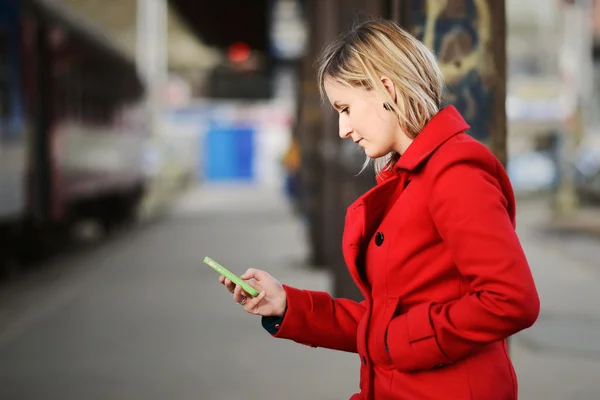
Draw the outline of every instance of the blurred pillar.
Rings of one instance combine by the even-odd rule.
[[[593,35],[591,18],[593,9],[592,0],[563,1],[562,10],[563,22],[562,26],[563,38],[560,51],[560,67],[564,85],[563,98],[566,107],[565,124],[562,137],[560,164],[560,177],[555,202],[556,217],[567,217],[576,212],[578,208],[578,198],[576,192],[574,169],[577,147],[583,136],[585,112],[590,109],[585,107],[592,104],[593,90],[593,76],[592,39]]]
[[[492,19],[491,24],[491,50],[492,54],[491,67],[493,72],[490,84],[490,89],[494,94],[495,98],[491,106],[490,137],[491,135],[490,148],[506,168],[508,162],[506,101],[507,71],[506,38],[507,34],[506,23],[506,8],[504,0],[488,0]]]
[[[334,279],[333,291],[337,296],[358,299],[360,295],[347,270],[341,250],[341,239],[347,206],[361,194],[374,185],[375,181],[372,176],[356,177],[365,158],[353,163],[344,162],[344,153],[340,152],[341,141],[338,136],[337,115],[327,102],[320,103],[314,65],[317,56],[324,46],[353,22],[358,12],[373,15],[379,15],[384,1],[362,0],[307,0],[306,4],[310,30],[310,52],[303,65],[302,103],[298,130],[303,156],[302,181],[304,210],[308,220],[311,261],[313,265],[328,267],[332,271]]]
[[[341,244],[347,207],[362,194],[375,184],[374,178],[367,170],[363,175],[357,176],[365,159],[364,153],[358,152],[353,142],[343,141],[339,138],[338,115],[326,101],[322,114],[323,118],[323,137],[322,156],[325,165],[323,198],[321,202],[326,220],[324,227],[324,237],[326,241],[326,261],[332,272],[333,278],[333,293],[338,297],[362,300],[360,292],[352,280],[343,257]],[[325,33],[324,42],[328,42],[354,22],[357,12],[372,15],[380,15],[381,1],[363,0],[336,0],[330,2],[327,8],[323,10],[323,15],[327,21],[328,29]]]
[[[296,133],[301,150],[300,191],[300,200],[301,208],[307,224],[308,239],[310,244],[310,253],[308,262],[313,266],[325,266],[325,253],[323,235],[324,215],[320,205],[322,186],[323,165],[319,153],[322,120],[321,115],[321,107],[316,72],[313,66],[315,60],[322,45],[321,34],[323,23],[320,13],[320,5],[324,0],[305,0],[305,10],[308,23],[309,34],[308,53],[302,61],[300,68],[300,90]]]
[[[136,35],[136,64],[139,72],[145,81],[148,92],[146,100],[147,110],[150,116],[151,124],[151,132],[155,135],[160,131],[162,123],[162,93],[167,80],[167,65],[168,61],[167,48],[167,24],[168,12],[166,0],[137,0]]]
[[[340,209],[343,205],[339,195],[339,174],[337,160],[339,149],[339,142],[337,113],[333,110],[328,101],[323,101],[321,108],[322,121],[321,136],[320,157],[325,168],[321,177],[323,189],[320,204],[324,218],[324,223],[322,227],[322,234],[324,241],[324,251],[325,263],[329,266],[335,268],[339,265],[339,259],[341,252],[341,247],[340,243],[343,227],[340,222]],[[340,6],[340,0],[329,0],[321,3],[321,9],[320,13],[323,27],[320,39],[324,45],[328,43],[342,30],[339,12]]]

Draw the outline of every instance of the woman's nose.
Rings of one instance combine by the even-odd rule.
[[[343,139],[344,139],[350,136],[353,131],[353,130],[350,124],[342,118],[340,118],[339,123],[339,136]]]

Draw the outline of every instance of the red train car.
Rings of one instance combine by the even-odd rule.
[[[147,132],[144,113],[144,86],[133,63],[94,30],[75,19],[59,2],[43,0],[0,0],[0,252],[5,256],[26,244],[30,247],[32,238],[63,231],[82,218],[95,218],[107,224],[132,218],[145,188],[142,158]]]

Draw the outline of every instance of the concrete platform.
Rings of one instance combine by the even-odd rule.
[[[292,215],[286,202],[277,191],[258,191],[250,187],[224,186],[196,189],[185,195],[166,217],[120,234],[103,244],[57,259],[42,269],[0,289],[0,399],[78,399],[142,399],[265,400],[346,399],[358,389],[358,356],[305,346],[272,338],[261,328],[259,318],[245,314],[217,281],[218,275],[202,263],[203,256],[211,256],[238,274],[253,266],[267,270],[283,282],[303,288],[329,290],[330,279],[326,272],[312,270],[302,264],[307,246],[302,226]],[[573,236],[550,235],[539,228],[545,217],[542,206],[535,202],[521,202],[519,214],[519,233],[531,263],[542,300],[542,315],[535,326],[511,339],[511,351],[520,382],[520,399],[531,400],[600,399],[600,346],[600,276],[598,266],[598,242]]]

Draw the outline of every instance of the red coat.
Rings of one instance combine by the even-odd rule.
[[[288,309],[276,337],[285,338],[309,345],[358,353],[361,361],[360,392],[351,399],[456,400],[511,400],[517,398],[517,379],[507,352],[506,337],[532,325],[538,317],[540,303],[528,263],[515,231],[515,198],[505,170],[489,150],[464,132],[469,127],[453,106],[440,111],[427,125],[392,169],[378,179],[378,185],[362,196],[348,208],[342,246],[348,269],[366,299],[359,303],[345,299],[333,299],[328,293],[302,290],[286,286]]]

